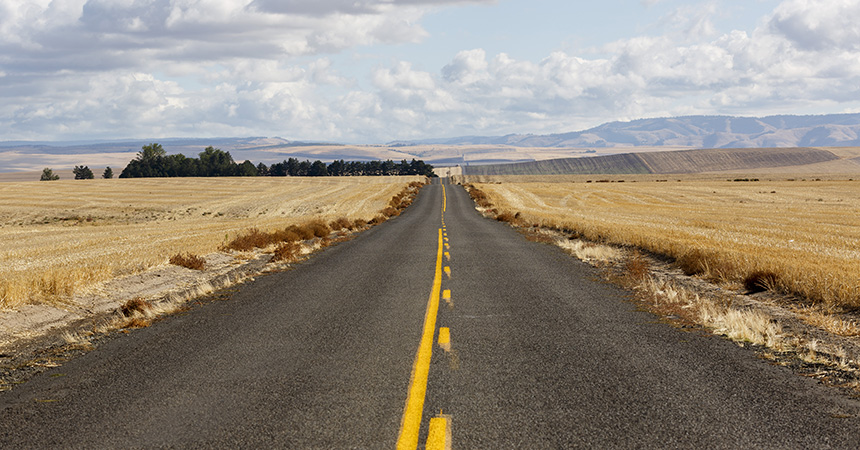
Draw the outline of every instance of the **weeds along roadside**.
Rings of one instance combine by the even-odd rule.
[[[762,351],[762,356],[827,382],[860,390],[860,345],[850,337],[860,336],[860,325],[852,309],[781,294],[776,275],[766,271],[755,271],[745,276],[742,283],[721,283],[706,255],[691,250],[682,258],[653,254],[631,245],[621,246],[587,240],[581,231],[545,221],[537,223],[520,213],[497,208],[486,193],[468,183],[464,186],[476,205],[476,209],[486,217],[510,224],[531,240],[560,246],[573,256],[599,268],[607,279],[633,291],[639,305],[679,327],[702,327],[744,345],[751,345]],[[766,297],[762,302],[749,296],[757,292]]]
[[[97,340],[117,330],[122,332],[147,327],[162,317],[185,309],[188,301],[240,283],[266,270],[281,270],[315,252],[331,245],[351,239],[358,233],[400,215],[413,201],[425,183],[412,181],[403,190],[392,197],[385,208],[370,220],[340,218],[330,221],[314,220],[298,225],[291,225],[281,229],[262,231],[256,228],[250,228],[222,246],[221,252],[253,258],[249,263],[177,292],[147,298],[137,297],[124,301],[120,299],[115,310],[100,317],[78,320],[60,327],[49,335],[33,336],[23,342],[7,342],[0,354],[0,391],[9,389],[13,383],[18,383],[49,367],[54,367],[74,354],[91,350]],[[171,264],[199,271],[206,270],[206,258],[186,252],[176,254],[169,259]],[[2,359],[14,354],[10,361]]]

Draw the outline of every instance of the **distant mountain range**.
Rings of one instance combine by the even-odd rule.
[[[470,136],[446,139],[434,139],[414,141],[394,141],[389,146],[438,145],[503,145],[521,147],[593,148],[651,146],[664,146],[706,148],[820,147],[827,146],[860,146],[860,114],[801,115],[789,115],[770,116],[761,118],[722,116],[690,116],[667,118],[641,119],[628,122],[611,122],[587,130],[550,135],[514,134],[503,136]]]
[[[537,161],[565,158],[596,157],[657,150],[725,148],[860,147],[860,114],[833,114],[812,116],[795,116],[789,115],[762,117],[696,116],[634,120],[629,122],[611,122],[583,131],[547,135],[517,134],[502,136],[471,136],[454,138],[391,142],[386,144],[366,145],[341,144],[328,142],[299,142],[276,137],[165,138],[62,142],[0,141],[0,173],[31,171],[37,174],[43,167],[51,167],[55,170],[69,170],[76,165],[121,168],[134,158],[143,145],[153,142],[161,143],[169,154],[181,153],[192,158],[209,145],[230,152],[236,161],[248,160],[270,164],[292,157],[302,159],[329,161],[342,159],[354,161],[419,159],[438,167],[477,165]]]

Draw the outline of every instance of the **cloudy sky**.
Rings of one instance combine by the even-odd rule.
[[[574,131],[616,120],[698,114],[761,115],[860,112],[860,3],[855,0],[612,0],[590,1],[556,0],[0,0],[0,140],[51,140],[237,136],[278,136],[291,139],[376,143],[397,139]]]

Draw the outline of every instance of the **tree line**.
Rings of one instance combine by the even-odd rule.
[[[76,179],[94,179],[94,175],[91,169],[87,166],[75,166],[73,170],[74,178]],[[47,167],[43,169],[40,179],[40,181],[54,181],[60,179],[59,175],[55,174],[52,169]],[[113,178],[113,172],[110,167],[106,167],[101,177],[107,179]]]
[[[390,160],[361,162],[339,160],[327,164],[319,160],[311,162],[308,160],[302,161],[292,158],[268,166],[262,162],[255,165],[249,160],[237,164],[229,153],[210,146],[200,153],[198,158],[190,158],[180,154],[168,155],[160,144],[154,143],[143,146],[135,159],[129,162],[118,178],[153,177],[207,177],[230,176],[358,176],[391,175],[415,175],[434,176],[432,166],[420,160],[404,161],[397,163]]]

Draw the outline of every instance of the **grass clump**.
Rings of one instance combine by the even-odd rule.
[[[307,225],[314,237],[324,238],[328,236],[332,231],[330,227],[326,224],[320,221],[313,221]]]
[[[744,286],[748,291],[750,293],[755,293],[767,291],[775,291],[779,280],[779,277],[775,273],[767,271],[755,271],[744,278],[743,282]]]
[[[300,254],[301,250],[301,245],[295,242],[286,242],[279,245],[275,250],[273,256],[273,261],[283,261],[287,262],[297,259]]]
[[[170,264],[176,265],[190,269],[195,270],[203,270],[205,267],[205,259],[196,255],[190,253],[184,254],[178,253],[180,254],[173,255],[169,260]]]
[[[650,272],[651,266],[650,261],[639,252],[635,251],[624,261],[624,271],[629,278],[635,281],[642,281]]]
[[[350,231],[355,228],[355,224],[351,221],[345,217],[341,217],[331,222],[328,226],[333,230],[345,230]]]
[[[148,314],[153,308],[151,302],[148,301],[140,297],[136,297],[136,298],[129,300],[120,307],[120,311],[124,317],[131,317],[137,314]]]

